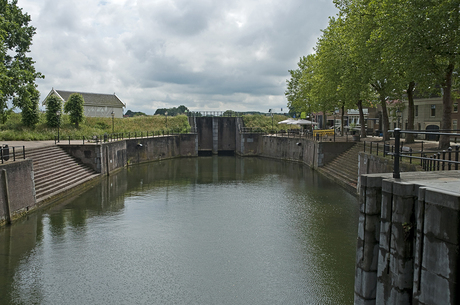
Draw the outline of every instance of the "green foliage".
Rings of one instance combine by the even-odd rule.
[[[37,95],[22,106],[22,122],[24,126],[34,128],[36,124],[40,123],[39,122],[39,112],[38,103],[39,105],[38,95]]]
[[[138,116],[146,116],[146,114],[142,112],[134,112],[130,110],[128,110],[127,112],[126,110],[125,116],[131,117]]]
[[[61,123],[60,116],[62,116],[62,102],[60,98],[55,95],[52,95],[47,98],[46,103],[46,117],[47,125],[50,127],[56,127],[60,126]],[[57,114],[58,110],[61,115]]]
[[[184,114],[187,112],[189,112],[188,108],[183,105],[182,105],[178,107],[168,108],[163,108],[157,109],[154,115],[166,115],[166,112],[168,116],[174,116],[182,114]]]
[[[79,123],[83,121],[84,117],[84,100],[82,95],[77,93],[72,93],[69,97],[68,101],[64,104],[64,111],[69,114],[71,123],[75,124],[75,128],[79,128]]]
[[[277,131],[292,129],[296,129],[300,128],[296,125],[278,124],[278,122],[288,119],[289,118],[283,115],[274,114],[272,118],[271,114],[270,116],[257,114],[255,115],[243,115],[244,127],[256,129],[260,131],[268,132],[272,130]]]
[[[12,112],[8,104],[11,100],[13,108],[18,107],[27,113],[25,123],[33,125],[36,120],[35,115],[35,107],[31,101],[38,97],[38,93],[35,82],[35,78],[43,78],[42,74],[35,71],[33,59],[27,56],[30,51],[30,47],[32,43],[32,38],[35,33],[35,28],[29,25],[30,17],[27,13],[23,13],[21,8],[17,7],[17,1],[0,0],[0,119],[4,124]]]

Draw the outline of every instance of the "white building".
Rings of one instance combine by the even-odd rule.
[[[68,100],[69,96],[74,93],[81,94],[84,100],[84,115],[87,117],[112,117],[112,111],[115,118],[123,118],[124,109],[126,106],[116,94],[87,93],[74,91],[55,90],[53,87],[52,89],[43,102],[45,104],[46,99],[53,94],[57,96],[61,99],[63,103]]]

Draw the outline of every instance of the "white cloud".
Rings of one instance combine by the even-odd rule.
[[[46,79],[37,81],[43,99],[51,88],[89,92],[116,93],[127,105],[127,109],[153,114],[157,108],[176,107],[182,104],[193,110],[247,110],[266,111],[270,108],[287,108],[284,93],[288,70],[295,68],[300,56],[311,53],[321,29],[327,27],[328,17],[336,13],[332,1],[278,0],[265,1],[251,0],[214,1],[210,0],[139,0],[135,1],[111,0],[102,1],[80,0],[19,0],[18,5],[32,17],[32,25],[38,29],[34,37],[31,55],[36,62],[36,69],[44,74]]]

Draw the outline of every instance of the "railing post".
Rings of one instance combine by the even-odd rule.
[[[13,147],[13,161],[16,161],[15,154],[15,148],[13,145],[12,149]]]
[[[455,154],[455,161],[458,162],[459,158],[459,146],[457,145],[456,144],[455,151],[456,149]],[[456,163],[455,166],[455,170],[458,170],[458,163]]]
[[[26,159],[25,148],[25,146],[23,146],[23,159]]]
[[[399,128],[395,128],[394,132],[395,142],[394,163],[394,167],[393,178],[398,179],[400,178],[400,168],[399,164],[400,160],[399,159],[400,155],[399,150],[400,152],[400,130]]]
[[[440,168],[440,165],[441,153],[439,152],[435,155],[437,155],[437,160],[438,160],[436,164],[436,168],[439,172]]]
[[[449,159],[448,166],[448,170],[451,170],[452,152],[452,147],[449,147],[448,150],[448,161]]]
[[[446,161],[445,163],[446,157],[446,150],[443,150],[442,154],[442,158],[443,162],[442,161],[441,169],[443,170],[445,169],[445,165]]]

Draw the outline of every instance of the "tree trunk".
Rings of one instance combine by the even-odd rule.
[[[385,96],[383,94],[379,94],[382,108],[382,116],[383,124],[382,128],[383,136],[383,140],[386,141],[390,140],[390,137],[388,132],[389,128],[389,120],[388,113],[387,109]]]
[[[415,86],[415,82],[411,81],[413,82],[410,82],[407,90],[408,100],[408,123],[407,130],[415,130],[414,125],[414,113],[415,109],[414,102],[413,91]],[[414,135],[412,134],[406,134],[405,141],[406,144],[414,143]]]
[[[363,110],[362,104],[362,100],[359,100],[357,104],[358,104],[359,115],[361,128],[361,137],[364,138],[366,137],[366,126],[365,126]]]
[[[342,106],[341,121],[341,136],[345,135],[344,134],[344,114],[345,106],[343,102]]]
[[[441,129],[444,132],[451,129],[451,124],[452,102],[451,95],[452,81],[452,77],[454,66],[451,62],[448,66],[446,71],[445,82],[442,87],[443,89],[443,112],[441,124]],[[446,135],[440,136],[439,145],[439,149],[447,149],[450,145],[450,136]]]
[[[327,114],[325,110],[323,112],[323,124],[322,129],[327,129]]]

